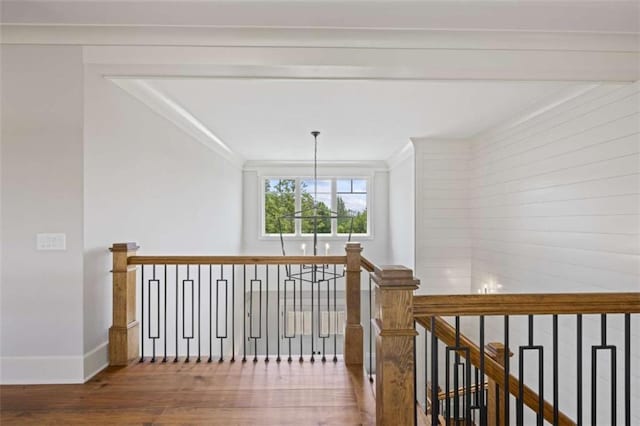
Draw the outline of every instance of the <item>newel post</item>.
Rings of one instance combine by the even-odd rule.
[[[417,334],[414,326],[413,307],[413,291],[418,288],[419,282],[413,275],[412,270],[402,266],[383,266],[375,268],[372,278],[376,284],[375,291],[376,308],[373,321],[376,333],[376,425],[414,425],[415,405],[414,372],[414,338]]]
[[[128,265],[128,258],[135,255],[138,248],[137,243],[119,243],[113,245],[110,250],[113,258],[113,308],[112,325],[109,330],[109,364],[113,366],[127,365],[129,361],[139,356],[139,324],[136,318],[136,267]]]
[[[346,311],[347,321],[345,329],[344,354],[345,365],[362,365],[364,356],[363,353],[363,328],[361,322],[361,256],[362,248],[359,242],[348,242],[346,245]]]

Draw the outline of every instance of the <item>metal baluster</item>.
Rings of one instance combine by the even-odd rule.
[[[269,271],[268,266],[270,265],[265,265],[265,275],[266,291],[265,314],[266,318],[265,321],[266,325],[265,329],[266,347],[265,358],[265,362],[269,363],[269,323],[268,319],[269,305]]]
[[[369,325],[368,323],[369,329],[369,381],[373,383],[372,370],[372,360],[373,356],[372,349],[372,294],[372,279],[370,274],[369,277]],[[425,335],[425,342],[426,340],[426,334]],[[426,333],[426,328],[424,332]],[[427,375],[425,374],[425,379]],[[425,373],[426,373],[426,368],[425,369]],[[425,354],[426,357],[426,351]],[[425,407],[426,410],[426,404]]]
[[[141,348],[141,357],[139,362],[144,362],[144,324],[144,283],[145,285],[144,278],[144,270],[145,265],[143,264],[141,267],[141,324],[141,343],[142,341]]]
[[[209,264],[209,356],[207,362],[210,363],[212,362],[212,345],[213,335],[212,331],[213,325],[212,313],[213,309],[212,308],[213,304],[212,301],[213,297],[212,280],[212,266],[213,265]],[[216,285],[216,330],[217,332],[218,310],[217,283]],[[222,264],[221,267],[222,270]]]
[[[418,425],[417,416],[418,401],[417,398],[417,351],[416,336],[414,333],[413,340],[413,378],[414,400],[414,407],[413,411],[414,417],[414,425]],[[415,318],[413,324],[413,330],[417,330]]]
[[[577,377],[577,426],[581,426],[583,422],[583,381],[582,377],[583,373],[582,362],[582,314],[578,314],[577,317]]]
[[[280,341],[281,337],[280,332],[280,323],[281,319],[280,306],[280,266],[278,263],[277,268],[277,312],[276,316],[277,320],[277,355],[276,362],[281,362],[280,351]]]
[[[428,395],[429,391],[428,386],[429,382],[428,377],[428,343],[427,328],[425,325],[424,330],[424,356],[425,360],[424,365],[424,396],[425,396],[424,405],[425,415],[428,415],[429,401]]]
[[[606,314],[601,314],[601,346],[592,346],[592,387],[591,391],[592,419],[592,423],[594,426],[597,422],[597,351],[602,350],[610,350],[611,358],[611,425],[615,425],[617,414],[616,408],[617,392],[616,361],[616,345],[607,345],[607,318]]]
[[[303,346],[304,324],[304,315],[302,303],[303,295],[302,289],[303,285],[302,274],[302,265],[298,265],[300,266],[299,273],[300,271],[300,300],[299,304],[300,312],[300,320],[302,331],[301,329],[299,333],[300,337],[300,351],[299,362],[304,362],[303,355]],[[297,320],[296,325],[297,327]]]
[[[624,352],[625,360],[625,375],[624,373],[625,381],[625,426],[631,426],[631,353],[631,325],[630,314],[627,312],[624,316],[625,326],[625,354]]]
[[[553,314],[552,319],[552,337],[553,345],[552,343],[553,359],[553,424],[556,425],[558,424],[559,416],[559,394],[558,389],[559,385],[558,372],[558,316]]]
[[[436,336],[436,320],[435,316],[431,316],[431,366],[432,370],[431,374],[432,380],[431,384],[432,388],[431,394],[432,398],[431,422],[432,426],[439,426],[439,420],[440,408],[438,404],[438,397],[439,392],[438,387],[438,340]]]
[[[259,308],[258,312],[259,330],[258,337],[253,337],[253,322],[254,324],[253,315],[253,281],[259,281],[257,277],[257,263],[254,266],[254,280],[250,281],[250,336],[254,341],[254,357],[253,361],[254,363],[258,361],[257,354],[257,341],[261,334],[262,329],[261,324],[262,317],[261,312],[262,306],[261,302],[262,294],[262,283],[260,280],[259,289]]]
[[[224,278],[224,265],[220,265],[220,280],[216,282],[216,336],[220,341],[220,356],[218,362],[220,363],[224,361],[224,339],[228,339],[228,322],[229,318],[228,314],[229,296],[229,289],[228,280]],[[224,335],[219,335],[219,284],[224,282],[225,297],[224,298],[224,321],[225,331]],[[232,277],[233,275],[233,265],[231,265],[232,271]]]
[[[505,349],[504,360],[504,371],[505,371],[503,387],[504,399],[505,403],[503,408],[504,416],[504,424],[507,425],[509,424],[510,407],[509,398],[509,364],[510,360],[509,337],[509,316],[505,314],[504,319],[504,345]]]
[[[524,365],[525,351],[532,350],[536,351],[538,354],[538,406],[536,413],[537,424],[542,425],[544,420],[543,416],[544,404],[544,399],[543,394],[544,390],[543,377],[544,379],[543,362],[544,362],[543,347],[539,345],[534,345],[534,319],[533,315],[528,315],[528,345],[519,347],[519,383],[518,396],[516,400],[517,408],[517,419],[516,424],[523,425],[524,407],[523,403],[524,393]]]
[[[231,349],[232,353],[231,358],[231,363],[235,362],[235,265],[231,264],[232,278],[232,300],[231,304],[232,308],[232,313],[231,317],[232,325],[231,329],[232,333],[232,342]]]
[[[313,363],[315,362],[315,347],[314,336],[315,338],[314,329],[314,291],[313,286],[317,279],[317,269],[318,265],[312,265],[312,278],[310,283],[311,303],[311,353],[310,362]]]
[[[164,354],[162,362],[165,363],[167,362],[167,342],[168,338],[167,323],[167,285],[168,287],[167,278],[167,266],[165,263],[164,268],[164,319],[163,317],[165,335],[164,340]]]
[[[334,280],[333,278],[334,283],[333,287],[334,299],[334,353],[333,362],[336,363],[338,359],[337,356],[337,336],[338,330],[337,324],[338,320],[337,303],[337,265],[334,264],[334,270],[333,268],[334,276]]]
[[[246,345],[247,341],[246,328],[246,320],[248,313],[247,314],[246,295],[246,265],[243,265],[243,354],[242,363],[246,362]]]
[[[152,279],[148,281],[148,334],[149,338],[152,342],[152,354],[151,363],[155,363],[156,359],[156,341],[159,337],[160,317],[160,293],[159,282],[156,278],[156,267],[155,263],[152,267]],[[157,284],[157,311],[158,319],[157,317],[158,335],[156,336],[151,334],[151,323],[152,325],[151,316],[151,284],[152,282]]]
[[[176,265],[175,272],[176,272],[175,277],[175,352],[174,363],[178,361],[179,352],[178,343],[179,330],[178,323],[178,309],[179,305],[178,301],[179,297],[179,265]]]
[[[201,265],[198,265],[198,308],[198,356],[196,362],[199,363],[201,362]]]
[[[485,370],[485,317],[481,314],[479,325],[479,336],[480,358],[480,371],[481,389],[483,389],[479,392],[480,422],[481,426],[486,426],[488,422],[487,419],[487,409],[485,401]]]

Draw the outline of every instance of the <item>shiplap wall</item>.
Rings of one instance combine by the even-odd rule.
[[[416,275],[422,282],[418,294],[463,294],[469,292],[471,276],[470,262],[471,250],[469,214],[469,166],[471,145],[469,141],[448,140],[414,139],[416,190],[416,218],[415,263]]]
[[[469,205],[472,244],[471,255],[471,291],[485,287],[504,293],[537,292],[640,291],[640,227],[639,223],[640,117],[639,83],[628,85],[602,85],[526,121],[481,136],[472,142],[469,178]],[[560,356],[560,409],[575,419],[575,318],[559,318]],[[599,342],[600,318],[585,317],[585,366],[585,421],[590,421],[590,346]],[[622,318],[613,316],[609,321],[609,341],[618,345],[618,413],[621,420],[624,397],[623,388]],[[633,424],[640,424],[640,350],[637,343],[632,352],[632,398]],[[551,318],[540,317],[536,322],[536,342],[551,346]],[[603,368],[599,369],[599,397],[608,402],[607,359],[602,356]],[[552,396],[551,350],[545,352],[545,399],[550,400]],[[515,343],[523,344],[526,337],[524,321],[513,318],[510,333]],[[597,424],[609,424],[606,402],[601,402]],[[635,317],[632,326],[632,341],[640,341],[640,321]],[[501,321],[492,328],[492,335],[501,341]],[[534,387],[535,368],[529,368],[526,382]],[[512,365],[517,366],[517,354]]]

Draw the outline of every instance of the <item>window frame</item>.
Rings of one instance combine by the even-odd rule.
[[[259,239],[266,240],[279,239],[280,235],[277,233],[271,234],[265,232],[265,223],[266,219],[265,210],[265,181],[269,179],[278,179],[295,180],[295,211],[301,211],[301,201],[300,182],[304,180],[313,180],[313,176],[300,175],[296,176],[292,176],[284,174],[258,174],[259,192]],[[331,209],[335,210],[337,203],[337,180],[343,179],[366,180],[367,190],[366,194],[367,198],[367,233],[353,233],[352,237],[356,236],[358,239],[365,240],[373,238],[373,218],[371,206],[372,206],[374,178],[372,174],[344,174],[339,175],[324,175],[316,177],[319,180],[331,180]],[[295,221],[295,233],[291,234],[283,234],[283,238],[290,240],[306,240],[314,234],[303,234],[301,231],[301,220]],[[337,219],[332,219],[331,233],[322,234],[318,233],[318,239],[340,239],[349,236],[345,233],[337,233]]]

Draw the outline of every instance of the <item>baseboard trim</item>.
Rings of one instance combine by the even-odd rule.
[[[46,384],[73,384],[84,383],[83,376],[83,356],[24,356],[22,357],[4,357],[0,358],[0,384],[7,385]]]
[[[89,352],[85,353],[83,362],[84,382],[88,381],[103,370],[109,365],[108,342],[104,342]]]
[[[108,366],[108,342],[104,342],[82,356],[20,356],[0,357],[0,384],[5,385],[56,384],[83,384]]]

